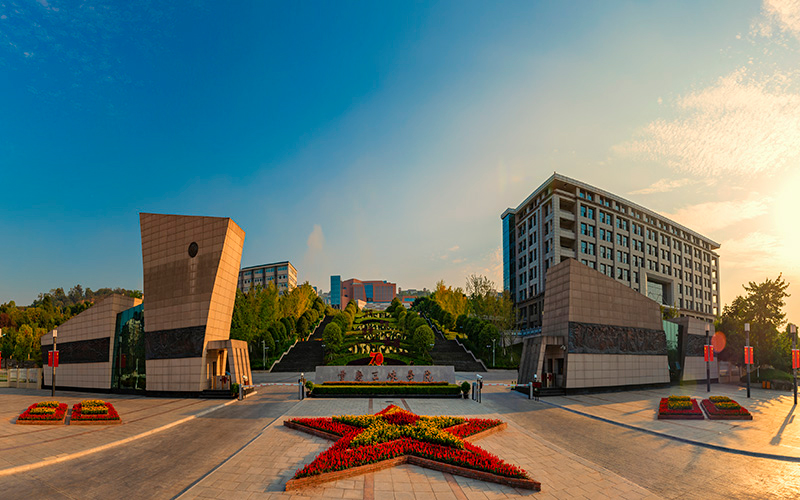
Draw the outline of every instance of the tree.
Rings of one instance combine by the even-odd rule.
[[[744,343],[744,323],[750,323],[750,336],[757,364],[769,364],[777,367],[784,366],[788,363],[784,337],[779,331],[786,319],[782,309],[785,305],[785,298],[791,296],[786,291],[789,286],[780,273],[776,280],[767,279],[761,283],[750,282],[742,287],[748,293],[744,296],[737,296],[728,307],[726,305],[716,327],[726,335],[727,345],[720,358],[742,364],[743,360],[742,347]]]
[[[419,325],[414,331],[411,342],[413,350],[420,355],[427,355],[435,341],[434,335],[432,329],[426,325]]]
[[[341,347],[343,340],[342,332],[338,325],[334,322],[330,322],[325,328],[323,332],[323,340],[330,351],[338,351]]]

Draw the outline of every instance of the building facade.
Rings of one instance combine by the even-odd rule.
[[[274,263],[242,268],[239,272],[237,288],[241,291],[246,292],[259,286],[266,288],[273,283],[281,294],[293,290],[297,285],[297,269],[288,261],[284,261]]]
[[[140,213],[142,249],[144,300],[112,295],[57,327],[57,345],[61,358],[57,373],[60,387],[105,390],[143,390],[147,393],[197,395],[206,390],[229,390],[231,382],[242,384],[251,381],[247,343],[229,338],[239,268],[245,233],[231,218],[186,216]],[[53,348],[53,332],[41,337],[43,355]],[[49,380],[51,368],[45,368],[45,381]]]
[[[367,304],[389,304],[397,295],[397,289],[396,284],[383,280],[361,281],[363,280],[353,279],[342,281],[340,276],[331,276],[331,306],[338,309],[344,309],[351,300],[361,301]]]
[[[579,181],[555,173],[514,209],[510,208],[501,214],[503,242],[503,285],[513,298],[517,312],[517,328],[524,330],[541,327],[544,303],[545,277],[549,268],[571,257],[663,305],[678,309],[680,315],[710,321],[720,312],[720,288],[718,243],[665,217],[616,195]]]

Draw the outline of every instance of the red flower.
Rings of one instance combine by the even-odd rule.
[[[295,423],[343,436],[336,443],[310,463],[296,472],[295,479],[378,462],[404,455],[410,455],[512,478],[528,479],[526,472],[520,468],[504,462],[499,458],[472,444],[465,442],[463,449],[425,442],[412,438],[403,438],[387,442],[351,448],[350,443],[363,429],[335,422],[332,418],[293,419]],[[501,424],[500,420],[482,419],[468,419],[463,423],[444,430],[458,437],[466,437]],[[392,405],[375,414],[383,417],[389,423],[395,425],[407,425],[419,421],[419,416]]]

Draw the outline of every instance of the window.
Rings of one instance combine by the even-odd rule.
[[[604,224],[612,225],[612,215],[604,212],[605,211],[600,210],[599,213],[599,217],[601,222],[606,223]]]
[[[582,216],[589,219],[594,219],[594,209],[591,207],[586,206],[581,204],[580,208],[580,212],[581,216]]]
[[[581,223],[581,234],[592,237],[594,237],[595,233],[594,232],[594,226],[586,224],[587,223]]]
[[[595,245],[596,244],[583,241],[581,243],[581,252],[590,255],[595,255]]]

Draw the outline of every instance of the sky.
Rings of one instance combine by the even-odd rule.
[[[501,212],[516,206],[555,171],[627,198],[683,224],[720,243],[722,304],[744,293],[741,284],[782,275],[789,281],[788,319],[800,323],[800,227],[797,214],[800,189],[800,0],[633,2],[215,2],[0,1],[0,302],[31,303],[40,292],[73,286],[143,288],[138,212],[230,217],[246,231],[242,266],[289,260],[298,268],[299,279],[329,291],[330,275],[394,281],[402,288],[433,288],[438,279],[462,288],[469,274],[484,274],[502,287]]]

